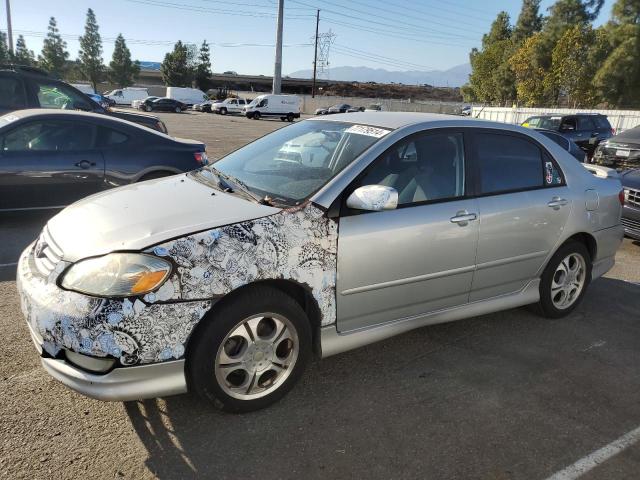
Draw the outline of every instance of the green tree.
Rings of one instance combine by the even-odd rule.
[[[7,37],[7,33],[0,31],[0,63],[6,64],[11,63],[12,59],[11,53],[8,48]]]
[[[509,65],[508,59],[513,52],[514,46],[511,38],[512,30],[509,21],[509,15],[505,12],[500,12],[491,27],[489,33],[484,35],[482,41],[482,50],[473,49],[470,55],[470,61],[472,68],[468,86],[464,90],[465,98],[474,98],[482,102],[504,104],[515,99],[515,79]]]
[[[526,39],[523,44],[509,60],[510,67],[514,73],[518,102],[528,107],[539,106],[545,102],[545,79],[548,74],[546,70],[541,63],[544,51],[543,33],[538,32]]]
[[[611,21],[606,27],[610,44],[611,51],[600,67],[595,76],[594,82],[606,101],[613,105],[623,107],[640,106],[640,0],[617,0],[612,9]]]
[[[543,18],[539,11],[540,0],[523,0],[522,7],[513,31],[513,39],[515,44],[520,44],[535,33],[540,31],[542,27]]]
[[[160,68],[163,81],[167,86],[190,87],[193,77],[193,70],[190,64],[190,55],[188,46],[179,41],[174,46],[174,50],[166,54]]]
[[[98,25],[93,10],[89,7],[86,17],[85,31],[84,35],[79,38],[80,48],[79,55],[80,67],[84,77],[91,82],[94,90],[97,91],[97,84],[101,81],[103,73],[102,43]]]
[[[109,79],[120,88],[123,88],[132,85],[137,78],[140,72],[140,65],[138,61],[133,62],[131,58],[131,54],[121,33],[120,33],[116,39],[112,59],[109,65],[110,69],[109,74]]]
[[[14,56],[14,62],[17,64],[30,66],[36,64],[34,52],[28,49],[23,35],[19,35],[16,42],[16,46]]]
[[[565,32],[556,45],[552,53],[551,77],[554,83],[553,88],[558,90],[567,100],[570,106],[575,107],[589,106],[597,103],[597,92],[592,81],[597,67],[592,63],[593,57],[592,50],[596,42],[596,33],[590,25],[578,24]]]
[[[69,54],[66,50],[67,45],[62,39],[58,30],[55,18],[51,17],[49,22],[47,35],[44,40],[41,54],[38,61],[41,67],[51,73],[57,76],[63,76],[66,64]]]
[[[211,83],[210,78],[212,74],[211,69],[210,49],[208,44],[205,39],[202,44],[199,51],[197,64],[195,70],[195,81],[197,88],[198,88],[206,92],[210,87]]]

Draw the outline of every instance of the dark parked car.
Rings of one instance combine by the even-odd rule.
[[[317,109],[316,109],[314,113],[316,115],[323,115],[327,114],[330,107],[321,107]]]
[[[179,101],[169,98],[163,97],[152,100],[147,99],[142,103],[141,108],[148,112],[155,111],[163,111],[174,112],[179,113],[188,108],[187,105]]]
[[[347,109],[347,111],[348,113],[363,112],[365,111],[365,107],[359,106],[361,107],[352,106],[351,107]]]
[[[108,110],[94,101],[85,94],[65,82],[49,77],[47,73],[37,68],[11,65],[0,65],[0,115],[20,109],[39,108],[87,111],[106,115],[134,122],[161,132],[168,133],[165,124],[155,116],[146,115],[118,110]]]
[[[197,169],[208,163],[204,144],[190,140],[176,139],[130,122],[99,114],[58,110],[31,109],[13,112],[0,117],[0,210],[53,208],[66,206],[88,195],[117,186]]]
[[[352,109],[351,105],[345,104],[339,104],[332,106],[327,110],[327,114],[329,114],[346,113],[351,107]]]
[[[562,135],[575,143],[591,157],[599,143],[609,138],[613,135],[613,130],[606,116],[599,114],[588,114],[552,115],[542,115],[529,117],[522,125],[531,128],[551,130],[558,132]]]
[[[640,169],[634,169],[621,173],[621,179],[624,191],[624,203],[622,215],[622,224],[624,225],[625,235],[640,241]]]
[[[588,161],[587,154],[571,140],[554,131],[541,129],[535,129],[540,133],[544,135],[553,141],[574,156],[579,162],[584,163]]]
[[[611,138],[600,144],[596,150],[594,157],[594,163],[611,168],[622,170],[634,168],[640,168],[640,126],[637,126]]]
[[[86,95],[95,102],[102,106],[105,110],[116,105],[116,102],[112,99],[99,94],[92,94],[90,93]]]

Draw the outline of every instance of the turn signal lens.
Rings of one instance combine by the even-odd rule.
[[[131,292],[137,294],[144,293],[154,289],[157,285],[161,283],[165,275],[165,271],[154,271],[152,272],[146,272],[141,274],[136,282],[131,289]]]

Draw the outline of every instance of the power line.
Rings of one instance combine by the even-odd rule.
[[[177,42],[172,40],[156,40],[134,39],[126,39],[127,44],[154,46],[172,46]],[[208,44],[219,48],[258,47],[275,47],[273,43],[268,44],[258,43],[219,43],[211,42]],[[46,37],[48,32],[41,31],[19,30],[13,30],[17,33],[27,37],[42,38]],[[70,40],[78,40],[81,35],[71,34],[59,34],[63,39]],[[311,47],[312,43],[298,43],[296,44],[283,44],[284,47]],[[106,43],[115,43],[117,37],[106,37],[102,36],[101,40]],[[182,43],[198,45],[200,42],[192,42],[186,41]]]
[[[158,0],[125,0],[127,2],[160,7],[191,11],[202,13],[215,13],[224,15],[263,18],[277,18],[276,14],[266,12],[262,12],[235,10],[230,10],[211,8],[206,8],[191,4],[186,4],[166,2]],[[296,14],[287,16],[288,19],[296,20],[307,19],[314,16],[307,14]]]
[[[369,24],[374,24],[394,29],[403,28],[395,24],[392,24],[370,20],[363,20],[361,16],[357,16],[339,12],[324,8],[323,11],[338,15],[343,17],[360,21],[365,21]],[[466,37],[462,35],[452,34],[432,29],[427,29],[415,24],[407,24],[413,26],[413,30],[417,30],[417,33],[423,34],[429,31],[446,35],[448,37],[457,37],[457,39],[466,39],[477,40],[473,37]],[[317,8],[310,4],[297,0],[290,0],[291,2],[309,7],[315,9]],[[378,15],[363,12],[367,15],[379,17]],[[399,22],[403,24],[408,22]]]
[[[404,61],[400,59],[388,57],[378,54],[361,50],[343,45],[335,44],[335,47],[357,55],[363,55],[363,58],[368,57],[382,62],[387,61],[404,65],[405,66],[413,68],[426,69],[434,69],[434,67],[425,65],[417,64],[412,62]]]
[[[474,19],[481,21],[490,21],[494,18],[487,14],[486,10],[481,10],[466,6],[462,7],[462,5],[459,10],[453,10],[441,5],[443,2],[439,1],[437,5],[430,8],[437,9],[438,11],[450,13],[457,16],[463,16],[467,18]],[[407,5],[391,1],[383,0],[378,0],[379,3],[383,3],[385,5],[392,5],[400,8],[407,9]],[[427,12],[423,10],[416,9],[412,7],[412,10],[424,13],[428,15],[432,15],[431,11]],[[470,15],[469,10],[477,12],[476,14]],[[452,2],[449,0],[449,6]]]
[[[369,11],[372,10],[370,4],[367,11],[365,11],[339,4],[329,0],[320,0],[324,3],[327,3],[343,9],[370,16],[387,20],[389,20],[389,15],[378,15]],[[417,28],[421,31],[425,30],[423,26],[401,20],[394,20],[396,23],[411,26]],[[469,38],[465,36],[444,31],[438,30],[431,30],[434,32],[456,37]],[[428,20],[427,22],[447,28],[451,28],[452,24],[447,24],[432,20]],[[398,15],[398,13],[379,7],[375,7],[376,10],[390,12]],[[406,18],[408,11],[404,14],[399,14]],[[483,34],[483,32],[476,31],[475,33]],[[352,2],[356,4],[360,2]],[[467,28],[466,31],[470,31]]]
[[[469,49],[468,45],[457,44],[453,43],[447,43],[436,41],[417,38],[405,35],[381,31],[377,29],[369,28],[354,24],[337,20],[324,18],[324,21],[328,23],[344,26],[351,29],[372,33],[387,38],[396,38],[409,41],[431,45],[443,45],[451,47],[456,47]],[[421,37],[425,39],[425,36]]]
[[[427,13],[405,5],[384,1],[385,5],[396,6],[404,11],[394,10],[381,7],[373,7],[381,11],[385,11],[397,15],[415,17],[417,13],[421,17],[428,19],[427,21],[432,21],[431,18],[441,19],[444,21],[454,23],[440,24],[441,25],[452,28],[458,28],[459,25],[466,25],[474,27],[478,27],[477,23],[468,22],[460,19],[460,15],[456,18],[439,15],[432,12]],[[373,8],[370,3],[355,0],[349,0],[353,3],[361,5],[369,8]],[[475,16],[476,21],[486,24],[487,23],[483,20],[476,17]],[[474,17],[467,17],[473,19]]]

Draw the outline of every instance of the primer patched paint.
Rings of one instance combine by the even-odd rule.
[[[175,271],[160,289],[141,298],[110,299],[98,298],[60,289],[54,281],[69,264],[61,261],[48,278],[40,276],[30,262],[33,246],[25,250],[19,263],[18,282],[23,311],[33,329],[42,338],[44,350],[55,357],[63,347],[87,355],[116,357],[125,365],[145,364],[183,358],[190,333],[214,303],[214,299],[254,281],[272,279],[285,279],[297,282],[310,290],[320,308],[322,325],[334,324],[336,316],[335,299],[337,236],[337,223],[326,218],[323,211],[311,204],[296,210],[284,210],[272,216],[212,229],[165,242],[145,251],[172,261]]]

